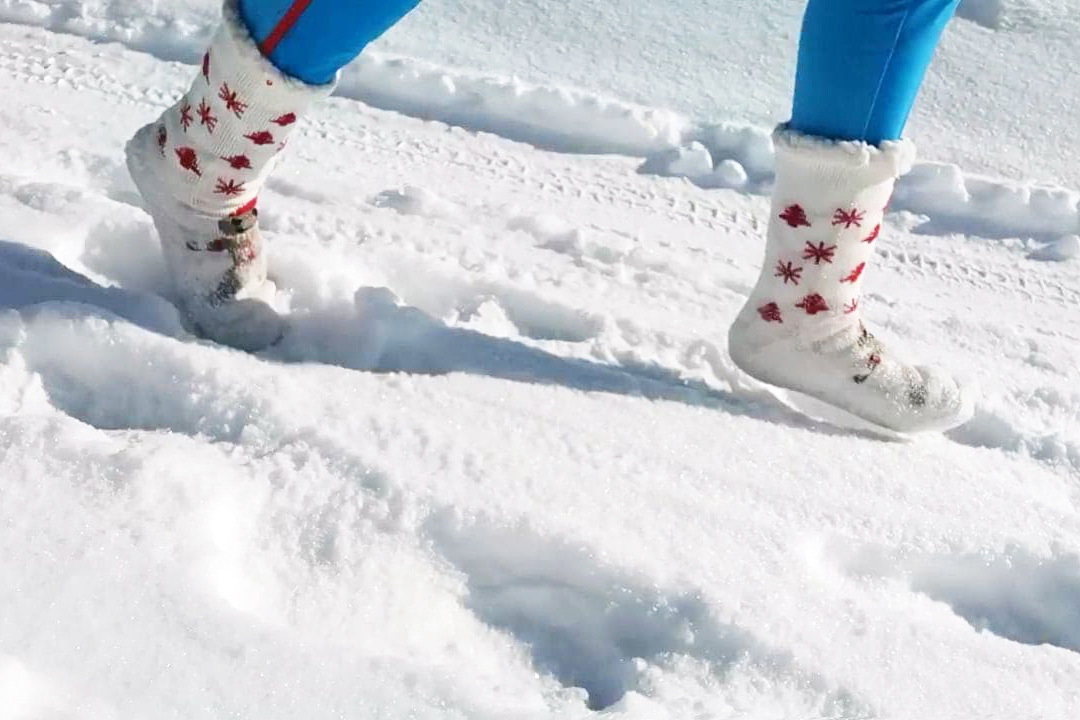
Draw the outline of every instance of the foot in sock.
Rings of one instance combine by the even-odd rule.
[[[256,201],[260,191],[298,122],[312,103],[330,94],[333,85],[312,86],[282,73],[260,53],[238,13],[235,0],[225,0],[223,21],[206,53],[190,90],[157,120],[139,130],[126,147],[127,166],[158,231],[166,263],[182,310],[199,332],[212,340],[247,350],[260,350],[280,338],[284,323],[272,305],[276,289],[266,276],[267,255],[258,227]]]
[[[893,431],[912,432],[949,429],[969,420],[973,410],[973,392],[937,368],[911,364],[876,339],[863,324],[860,307],[862,283],[881,233],[883,216],[897,178],[909,170],[914,160],[914,146],[908,141],[885,142],[879,148],[860,142],[839,142],[808,136],[782,127],[775,132],[776,180],[763,269],[757,284],[729,332],[731,359],[745,372],[763,382],[804,393]]]

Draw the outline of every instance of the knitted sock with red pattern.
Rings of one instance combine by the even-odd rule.
[[[223,22],[202,59],[200,70],[187,93],[156,122],[161,178],[178,202],[210,215],[229,215],[252,206],[278,156],[312,103],[329,95],[334,85],[312,86],[282,73],[261,53],[237,14],[235,0],[225,2]]]
[[[312,103],[329,95],[334,85],[312,86],[282,73],[262,55],[239,16],[235,0],[225,0],[222,23],[205,54],[189,91],[156,120],[141,129],[127,145],[127,165],[158,231],[179,304],[197,332],[220,342],[255,351],[280,338],[283,323],[273,306],[276,288],[267,278],[265,248],[257,224],[256,201],[282,150]]]
[[[897,178],[911,169],[916,151],[909,141],[886,142],[876,147],[860,142],[835,141],[804,135],[781,126],[774,135],[776,150],[776,179],[763,268],[759,280],[728,334],[730,353],[737,366],[760,381],[808,394],[885,428],[901,432],[940,430],[959,425],[971,417],[973,392],[960,386],[952,377],[934,368],[911,365],[874,338],[861,320],[862,287],[882,231],[883,217]]]

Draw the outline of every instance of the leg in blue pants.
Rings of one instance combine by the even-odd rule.
[[[974,393],[941,368],[911,363],[902,353],[876,340],[861,316],[865,298],[863,284],[880,244],[885,210],[897,181],[914,163],[915,147],[900,136],[943,28],[957,6],[957,0],[809,0],[800,47],[792,121],[774,134],[776,170],[763,267],[756,285],[729,332],[729,351],[736,366],[760,381],[808,395],[884,428],[900,432],[943,430],[965,423],[973,414]]]
[[[837,139],[862,140],[875,144],[900,137],[928,65],[946,23],[954,13],[960,0],[809,0],[805,16],[798,60],[792,127],[804,133]],[[337,71],[418,4],[420,0],[372,0],[363,3],[346,0],[240,0],[240,13],[265,54],[280,70],[313,84],[328,83]]]
[[[945,26],[956,10],[959,0],[810,0],[806,11],[800,44],[791,127],[803,133],[841,140],[861,140],[875,145],[900,138],[927,68]]]
[[[282,336],[285,325],[275,306],[276,288],[267,273],[267,253],[258,225],[257,200],[280,154],[310,107],[331,93],[337,72],[367,45],[418,4],[420,0],[222,0],[222,21],[209,42],[196,74],[184,95],[153,121],[141,128],[125,147],[128,167],[157,229],[177,303],[192,326],[209,339],[252,351],[264,348]]]
[[[311,84],[324,84],[330,82],[338,71],[358,55],[365,46],[380,36],[405,15],[419,4],[420,0],[369,0],[362,2],[355,0],[240,0],[240,13],[249,30],[265,55],[282,71]]]

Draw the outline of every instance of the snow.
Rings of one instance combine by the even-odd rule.
[[[345,81],[350,93],[369,103],[397,102],[377,66],[385,59],[410,58],[421,70],[432,65],[454,68],[448,75],[489,76],[499,84],[552,88],[604,97],[622,105],[664,109],[704,125],[726,120],[765,129],[788,118],[795,47],[803,4],[802,0],[684,0],[654,4],[567,0],[426,0],[412,15],[373,46],[378,55],[361,62]],[[960,19],[950,26],[909,128],[925,157],[958,165],[971,173],[1080,188],[1080,137],[1074,127],[1080,106],[1071,59],[1080,26],[1075,0],[963,0]],[[0,20],[35,24],[96,39],[116,40],[164,59],[194,63],[217,10],[217,0],[0,0]],[[469,91],[455,111],[468,117]],[[428,112],[441,113],[438,89]],[[507,117],[494,115],[490,122],[503,122]],[[404,102],[413,91],[403,88]]]
[[[1080,258],[1080,236],[1074,234],[1063,236],[1054,241],[1036,249],[1029,257],[1036,259],[1060,262]]]
[[[605,63],[623,56],[612,48],[627,39],[589,37],[546,71],[526,74],[559,84],[539,84],[505,72],[516,68],[517,43],[482,57],[460,57],[456,43],[475,48],[476,40],[453,35],[469,29],[456,20],[463,15],[475,19],[475,26],[489,31],[488,43],[513,41],[515,35],[503,24],[531,17],[536,51],[547,52],[561,43],[544,41],[552,15],[561,28],[587,9],[564,7],[560,0],[517,0],[496,11],[445,1],[427,3],[345,71],[338,94],[377,107],[500,136],[563,153],[615,153],[645,157],[641,172],[686,178],[703,187],[768,192],[774,167],[770,129],[789,105],[788,79],[774,81],[767,98],[768,113],[752,112],[745,78],[734,82],[727,71],[714,87],[704,84],[675,101],[657,87],[626,87],[627,79],[656,76],[657,66],[628,67],[607,85],[600,83]],[[978,43],[963,20],[954,23],[931,74],[910,130],[925,154],[937,159],[922,164],[901,184],[897,207],[938,218],[936,232],[1018,233],[1052,240],[1072,233],[1080,222],[1078,208],[1080,181],[1071,125],[1055,125],[1080,113],[1080,94],[1040,98],[1033,83],[1046,80],[1054,91],[1072,79],[1053,77],[1054,68],[1066,63],[1047,61],[1021,85],[1009,87],[1016,74],[982,71],[986,64],[1003,66],[980,54],[979,67],[955,66],[952,55],[955,43]],[[57,29],[95,39],[116,40],[164,59],[197,60],[217,8],[210,0],[160,3],[148,14],[134,12],[129,3],[101,0],[92,3],[67,1],[44,5],[26,0],[0,0],[0,18]],[[992,28],[1008,24],[1009,32],[996,33],[989,48],[1003,42],[1020,43],[1029,55],[1058,40],[1061,26],[1080,21],[1052,2],[1008,9],[1000,2],[966,1],[961,17]],[[767,34],[776,19],[784,16],[792,34],[797,31],[799,3],[773,1],[780,5],[760,19],[759,46],[779,44]],[[789,72],[792,59],[783,55],[767,62],[756,56],[741,56],[741,74]],[[422,59],[384,51],[399,48],[457,62],[484,62],[500,70],[495,73],[451,68]],[[977,99],[989,94],[997,101],[991,110],[969,100],[960,108],[951,105],[961,93],[952,92],[958,72]],[[586,80],[576,72],[581,61],[572,54],[591,47],[608,48],[607,60],[587,59],[595,73]],[[609,95],[611,88],[636,96],[673,101],[670,107],[629,102]],[[1017,113],[1042,102],[1055,111],[1016,126]],[[701,24],[690,4],[669,9],[683,25]],[[743,17],[737,3],[709,0],[717,15]],[[644,18],[635,16],[617,27],[645,34]],[[726,104],[715,103],[711,96],[718,89],[741,91]],[[649,63],[687,55],[687,49],[669,48],[661,58],[648,56]],[[937,73],[948,74],[949,97],[938,97]],[[790,55],[794,34],[777,47]],[[702,48],[704,57],[715,55],[712,42]],[[679,110],[711,113],[695,119]],[[995,134],[1006,134],[1012,142],[995,142]],[[1026,148],[1023,158],[1012,157],[1017,147]],[[1046,137],[1065,144],[1047,147]],[[717,122],[717,114],[736,117]],[[428,37],[435,27],[440,41]],[[688,104],[694,94],[708,95]],[[1027,137],[1036,128],[1045,135]],[[983,148],[974,157],[968,148]]]
[[[210,21],[214,5],[191,0],[63,2],[0,0],[0,158],[0,718],[260,717],[470,718],[1073,718],[1080,708],[1080,391],[1076,385],[1080,332],[1075,141],[1067,129],[1076,95],[1046,93],[1080,57],[1058,32],[1077,23],[1066,2],[964,3],[914,122],[925,160],[901,187],[878,249],[867,312],[886,340],[955,369],[984,388],[975,420],[948,435],[903,442],[792,411],[790,399],[741,376],[728,360],[724,333],[758,273],[771,170],[770,120],[781,119],[798,2],[560,3],[431,0],[350,72],[341,93],[306,121],[261,202],[275,275],[292,316],[283,344],[253,357],[192,338],[169,301],[150,223],[122,166],[122,141],[181,92]],[[692,16],[701,5],[732,19],[718,31]]]
[[[962,0],[958,9],[959,17],[970,20],[991,29],[997,29],[1001,27],[1006,13],[1006,0]]]

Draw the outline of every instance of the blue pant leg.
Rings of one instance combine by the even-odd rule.
[[[255,40],[261,44],[278,29],[291,10],[303,9],[277,43],[266,55],[283,72],[312,84],[323,84],[332,80],[337,71],[354,59],[368,44],[380,36],[419,4],[420,0],[273,0],[239,0],[240,13]]]
[[[809,0],[800,43],[791,127],[801,132],[835,139],[860,140],[873,144],[900,138],[925,74],[944,28],[955,12],[959,0]]]

